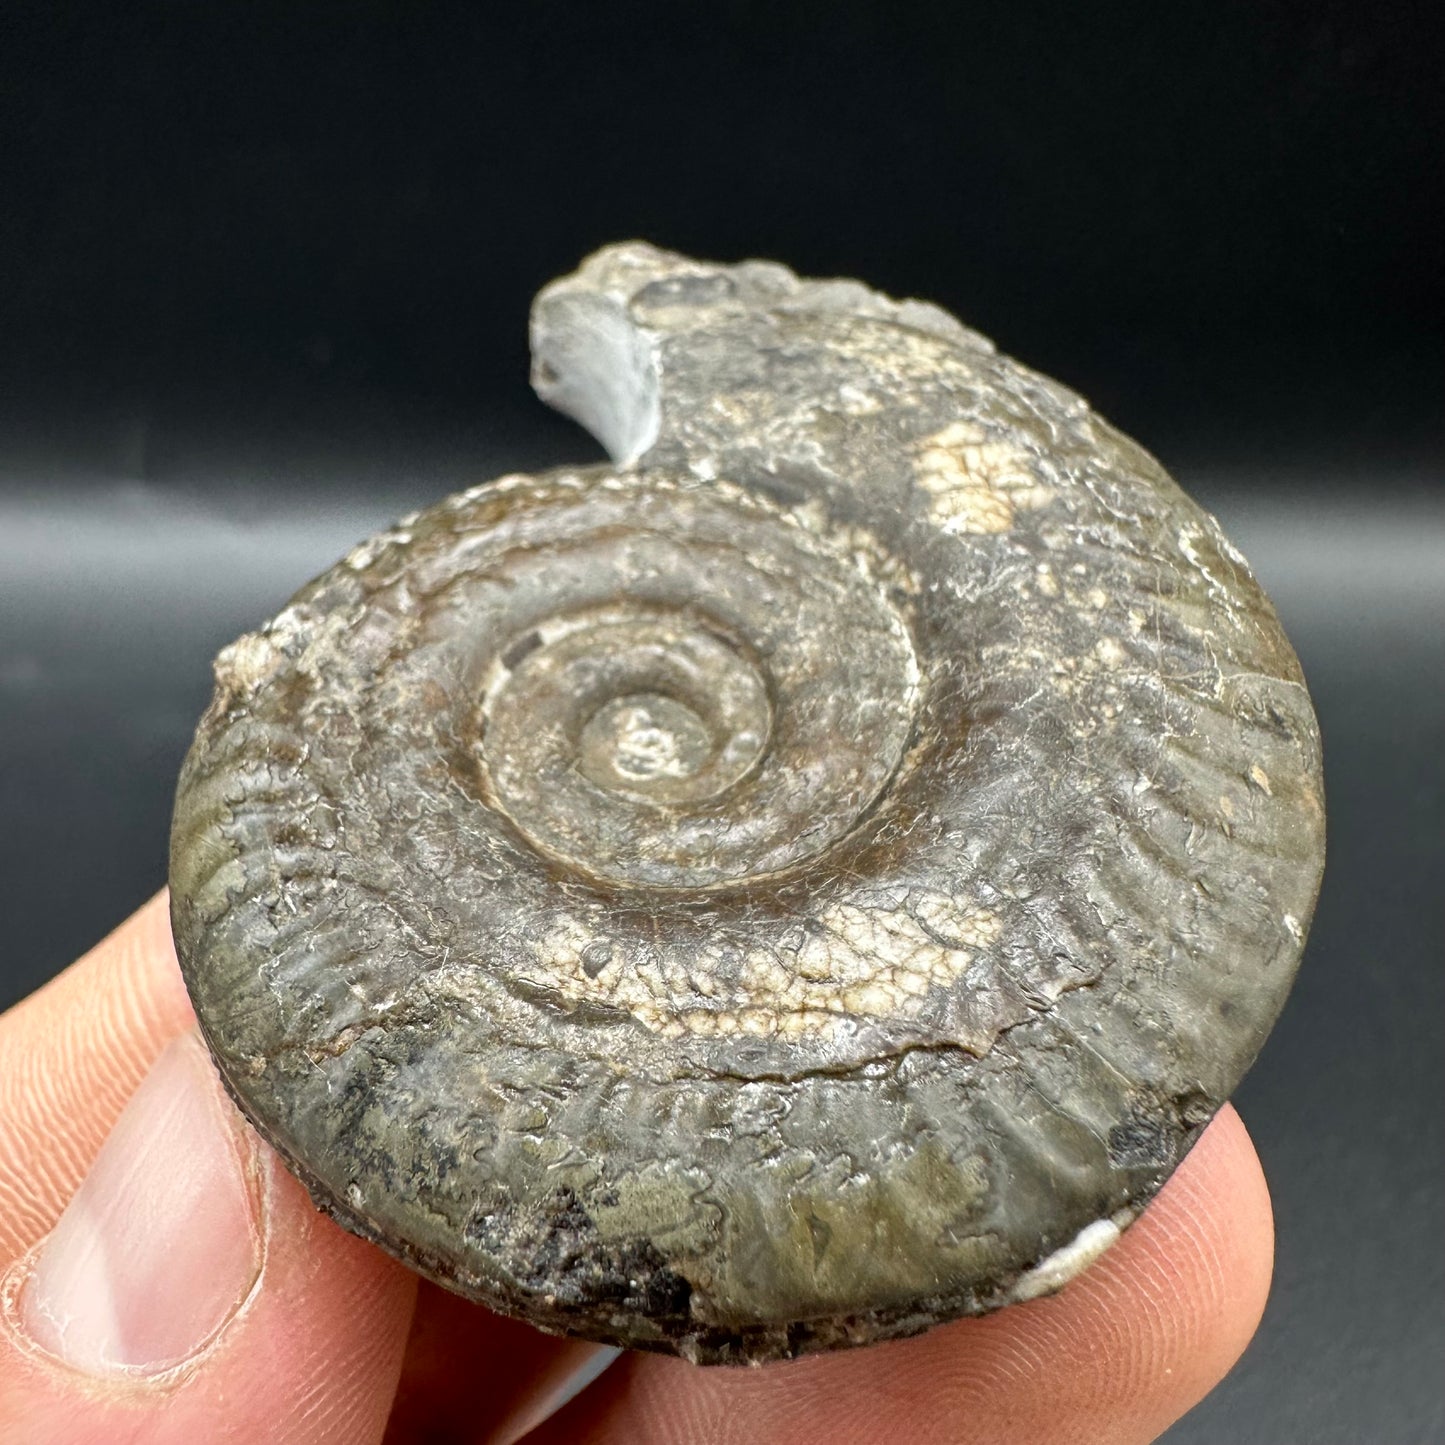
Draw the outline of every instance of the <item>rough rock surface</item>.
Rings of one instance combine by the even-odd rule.
[[[197,1013],[229,1089],[331,1215],[451,1288],[548,1329],[715,1362],[761,1360],[888,1337],[1053,1290],[1100,1252],[1156,1192],[1253,1059],[1282,1004],[1303,947],[1321,871],[1324,821],[1317,728],[1296,659],[1242,556],[1154,461],[1064,388],[1021,367],[934,306],[888,300],[851,281],[802,281],[777,264],[709,265],[634,244],[606,249],[539,295],[533,314],[534,384],[603,440],[615,464],[499,479],[450,498],[364,543],[216,661],[217,688],[179,782],[171,860],[174,932]]]

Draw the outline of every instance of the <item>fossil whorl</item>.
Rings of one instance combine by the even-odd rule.
[[[1317,729],[1295,656],[1242,557],[1153,460],[1060,386],[1017,365],[940,310],[758,262],[720,267],[632,244],[605,250],[539,295],[533,314],[534,384],[605,443],[614,463],[497,480],[446,500],[364,543],[216,661],[217,688],[180,779],[170,865],[175,936],[198,1016],[229,1089],[332,1215],[453,1289],[556,1330],[714,1361],[762,1359],[901,1334],[1055,1288],[1143,1208],[1250,1064],[1282,1003],[1301,953],[1322,866],[1323,816]]]

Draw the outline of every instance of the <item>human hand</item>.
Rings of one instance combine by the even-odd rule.
[[[1154,1203],[1111,1251],[1057,1296],[942,1327],[913,1340],[752,1370],[700,1369],[663,1356],[625,1355],[599,1375],[613,1353],[550,1338],[438,1290],[327,1220],[228,1102],[200,1043],[177,968],[162,894],[65,973],[0,1019],[0,1440],[18,1445],[378,1445],[499,1445],[537,1426],[527,1440],[665,1445],[814,1445],[818,1442],[988,1442],[992,1445],[1121,1445],[1152,1440],[1220,1380],[1254,1333],[1269,1285],[1273,1239],[1268,1193],[1253,1148],[1233,1109],[1224,1109]]]

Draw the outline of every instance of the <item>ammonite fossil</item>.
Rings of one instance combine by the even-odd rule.
[[[1243,557],[1152,459],[1064,388],[1014,363],[939,309],[759,262],[713,266],[633,243],[605,250],[538,296],[532,321],[536,388],[601,439],[613,463],[501,478],[447,499],[364,543],[216,661],[217,688],[179,782],[171,860],[174,932],[198,1016],[229,1089],[330,1215],[454,1290],[555,1331],[714,1362],[761,1360],[905,1334],[1053,1290],[1110,1242],[1156,1192],[1255,1056],[1286,995],[1307,931],[1321,870],[1324,822],[1317,729],[1296,659]]]

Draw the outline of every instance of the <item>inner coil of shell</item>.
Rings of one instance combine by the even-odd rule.
[[[1251,1060],[1289,987],[1319,883],[1323,822],[1316,727],[1293,653],[1241,556],[1157,466],[1065,390],[1009,361],[941,311],[756,263],[717,268],[636,245],[609,249],[542,294],[533,315],[537,388],[603,439],[615,463],[497,480],[444,501],[365,543],[217,661],[217,691],[181,778],[172,848],[173,915],[185,975],[222,1074],[245,1110],[335,1216],[453,1288],[554,1329],[713,1360],[761,1359],[895,1335],[1040,1292],[1044,1263],[1089,1229],[1119,1229],[1157,1189]]]
[[[647,473],[625,478],[610,473],[529,483],[506,501],[506,525],[490,528],[495,548],[470,553],[468,577],[458,579],[456,604],[475,657],[466,659],[463,696],[481,695],[477,749],[486,800],[541,852],[598,883],[683,888],[731,885],[786,869],[827,848],[854,828],[899,766],[913,726],[919,672],[904,620],[854,558],[735,488]],[[486,488],[472,503],[485,510],[495,494]],[[469,678],[479,662],[485,675],[479,688]]]

